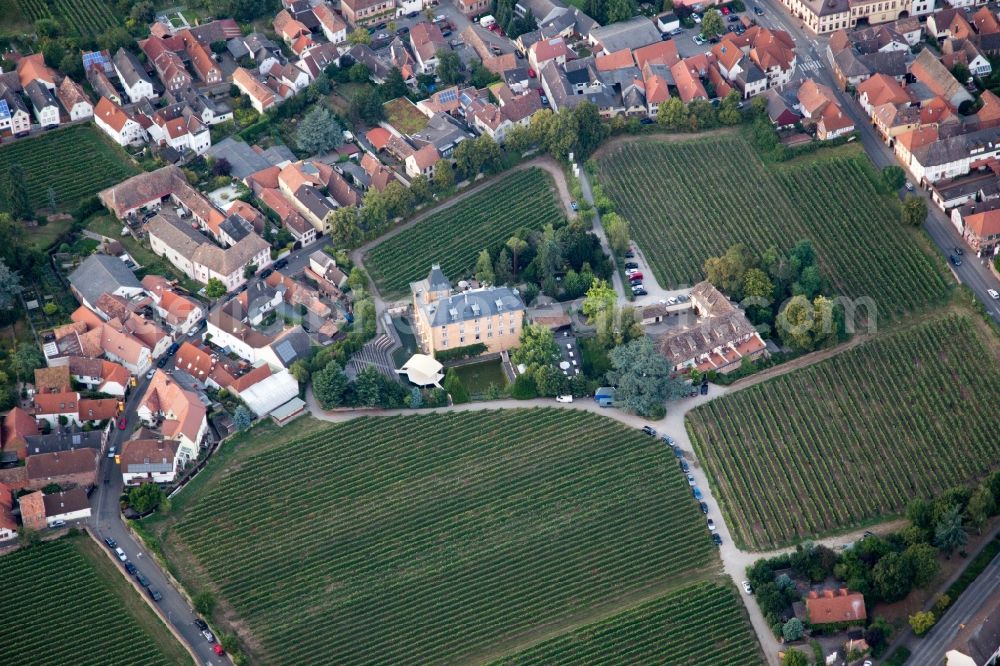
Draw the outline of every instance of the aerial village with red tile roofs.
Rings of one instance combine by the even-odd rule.
[[[0,24],[0,606],[53,620],[14,624],[0,638],[4,664],[148,663],[245,664],[371,663],[998,666],[1000,654],[1000,3],[968,0],[186,0],[173,7],[147,0],[7,0]]]

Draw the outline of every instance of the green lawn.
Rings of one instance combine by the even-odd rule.
[[[162,531],[165,551],[187,584],[195,577],[197,589],[213,589],[226,610],[223,620],[253,639],[244,644],[259,664],[307,664],[328,661],[380,664],[474,662],[494,652],[585,624],[643,602],[663,589],[704,576],[719,564],[705,524],[671,453],[660,443],[602,416],[551,409],[522,409],[491,412],[434,414],[387,418],[361,418],[306,434],[297,441],[278,443],[266,432],[257,433],[199,476],[201,483],[180,493]]]
[[[415,105],[406,98],[398,98],[384,103],[383,106],[387,122],[405,134],[409,135],[422,131],[427,127],[429,120]]]
[[[506,386],[507,380],[500,359],[467,365],[459,366],[454,369],[471,395],[475,396],[485,394],[491,385],[502,387]]]
[[[58,209],[72,210],[80,200],[93,195],[104,188],[117,183],[138,172],[128,156],[118,147],[109,142],[94,126],[87,124],[50,131],[40,136],[20,140],[0,147],[0,177],[5,178],[11,165],[18,164],[23,168],[26,186],[31,204],[36,209],[48,206],[48,189],[54,190]]]

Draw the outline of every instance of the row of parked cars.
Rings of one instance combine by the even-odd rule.
[[[668,434],[662,434],[659,438],[670,447],[678,461],[679,466],[682,472],[686,474],[687,481],[692,490],[693,497],[698,503],[703,514],[707,515],[709,512],[709,508],[707,504],[703,499],[703,495],[697,485],[695,477],[690,472],[690,467],[687,461],[683,457],[683,451]],[[713,542],[721,547],[722,539],[712,518],[707,518],[707,525]],[[644,433],[653,437],[657,437],[657,431],[648,425],[641,428]]]
[[[126,554],[113,538],[105,538],[105,543],[116,555],[122,563],[128,574],[133,576],[140,585],[145,589],[147,593],[155,602],[159,602],[162,598],[162,594],[157,590],[151,586],[150,582],[137,568],[128,558]]]
[[[158,602],[162,600],[162,593],[152,587],[150,582],[128,558],[124,551],[113,538],[108,537],[103,540],[122,563],[127,573],[133,577],[142,586],[153,601]],[[205,621],[200,618],[196,618],[193,623],[199,630],[201,634],[210,644],[214,644],[213,651],[218,655],[224,654],[223,648],[216,643],[216,639]]]
[[[639,296],[646,295],[648,292],[644,289],[643,282],[644,277],[642,273],[639,269],[638,263],[634,261],[635,257],[635,251],[631,247],[625,254],[626,261],[625,264],[625,272],[634,295]]]

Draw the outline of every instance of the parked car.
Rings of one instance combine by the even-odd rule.
[[[626,270],[631,269],[639,270],[639,265],[635,262],[629,261],[631,262],[626,262],[625,265]]]
[[[688,473],[687,475],[687,479],[689,486],[694,487],[696,486],[696,480],[693,475],[693,474]]]
[[[116,447],[112,446],[108,448],[108,451],[107,458],[111,459],[115,458],[116,454]]]
[[[994,289],[988,289],[987,292],[990,297],[995,300],[1000,300],[1000,292]]]
[[[60,528],[66,526],[66,521],[62,520],[56,520],[49,524],[50,529],[51,528]]]
[[[721,546],[723,542],[721,535],[720,535],[716,532],[712,533],[711,537],[714,544],[718,546]]]
[[[699,507],[701,510],[703,514],[708,514],[709,510],[707,503],[703,502],[699,502]]]
[[[755,6],[753,10],[754,14],[758,16],[762,16],[764,15],[764,11],[759,6]]]
[[[556,395],[556,401],[560,403],[573,403],[573,395]]]
[[[116,547],[115,552],[118,557],[120,561],[125,562],[127,561],[127,557],[125,553],[120,547]]]
[[[647,426],[643,426],[641,430],[646,434],[652,436],[656,437],[656,430],[650,426],[646,425]]]
[[[150,581],[142,574],[137,571],[134,575],[137,581],[141,586],[145,588],[150,586]]]
[[[713,519],[709,518],[707,521],[708,528],[711,532],[715,532],[716,530],[716,526]]]
[[[216,643],[213,647],[213,651],[216,655],[221,656],[225,654],[224,649],[221,645],[221,644]]]
[[[137,569],[133,563],[129,561],[124,562],[124,567],[129,575],[134,575],[137,573]]]
[[[664,434],[660,436],[662,440],[669,445],[673,446],[674,443],[672,437],[666,434]]]
[[[109,537],[104,539],[105,543],[107,544],[110,549],[114,550],[117,546],[117,542],[113,539]]]
[[[634,250],[630,249],[625,252],[624,257],[628,259],[634,258],[635,254]]]
[[[637,287],[641,287],[643,286],[643,282],[642,278],[633,278],[629,280],[630,286],[634,287],[639,286]]]
[[[679,458],[683,458],[683,453],[682,449],[678,446],[677,445],[673,445],[672,447],[675,457]]]
[[[632,291],[635,296],[643,296],[648,295],[648,293],[644,288],[640,287],[634,287]]]
[[[905,189],[910,192],[913,192],[915,188],[914,187],[913,183],[909,181],[905,181]]]
[[[543,106],[548,106],[549,104],[548,98],[543,94],[542,96],[541,94],[541,102]]]
[[[702,20],[701,16],[696,12],[694,12],[690,15],[692,19],[696,24],[701,24]]]
[[[744,590],[747,594],[752,594],[753,592],[752,587],[749,581],[745,580],[743,581],[742,582],[742,586]]]
[[[686,473],[689,472],[689,465],[686,460],[680,459],[679,461],[679,465],[682,471],[682,472]]]
[[[964,254],[964,250],[961,246],[956,246],[954,249],[954,253],[959,256],[963,256]]]
[[[267,268],[259,274],[260,279],[265,279],[270,276],[273,272],[273,268]]]
[[[740,21],[740,17],[734,14],[732,14],[727,17],[727,22],[731,23],[735,23]]]
[[[118,429],[121,430],[125,430],[127,423],[127,417],[123,415],[119,417],[118,422]]]
[[[146,374],[146,378],[147,380],[152,378],[155,374],[156,370],[154,369],[150,369]]]
[[[631,279],[643,279],[644,275],[639,269],[626,269],[626,275]]]
[[[154,602],[158,602],[162,600],[162,594],[157,590],[153,588],[149,587],[147,591],[149,595],[153,600]]]
[[[721,7],[720,11],[722,15],[728,15],[732,12],[731,11],[729,7],[725,6]]]
[[[164,368],[167,363],[168,363],[169,359],[168,357],[164,356],[159,359],[157,363],[157,367],[161,369]]]
[[[708,384],[702,384],[700,387],[700,394],[703,395],[707,395],[708,393]]]
[[[208,626],[206,622],[200,618],[196,618],[193,623],[198,629],[203,631],[208,629]]]
[[[700,34],[697,34],[692,37],[692,39],[696,45],[704,45],[706,42],[705,38]]]
[[[699,501],[703,499],[703,496],[700,490],[697,486],[696,486],[692,488],[692,492],[695,499]]]
[[[274,263],[273,268],[276,270],[280,270],[288,266],[288,262],[287,258],[283,258]]]
[[[961,266],[962,262],[961,258],[956,255],[952,254],[949,258],[950,262],[955,266]]]
[[[208,643],[214,643],[215,639],[214,635],[211,631],[207,629],[203,629],[200,634],[205,638]]]

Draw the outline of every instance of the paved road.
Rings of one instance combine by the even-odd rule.
[[[908,662],[914,664],[940,664],[944,662],[945,653],[961,628],[978,614],[983,605],[1000,594],[1000,556],[997,556],[966,590],[924,638],[917,643]]]
[[[92,509],[90,528],[101,541],[108,537],[114,539],[141,573],[150,580],[152,587],[162,593],[163,597],[159,603],[153,603],[161,612],[162,616],[184,640],[197,657],[200,664],[229,664],[228,658],[216,656],[193,623],[196,616],[181,594],[175,589],[158,565],[148,554],[143,546],[133,538],[120,520],[118,503],[123,486],[120,470],[113,459],[102,457],[98,473],[98,484],[91,497]],[[127,430],[115,428],[109,438],[109,447],[114,446],[118,452],[138,423],[136,408],[148,382],[144,376],[126,401]],[[128,577],[127,572],[116,559],[122,575]],[[107,484],[101,482],[107,476],[109,480]]]

